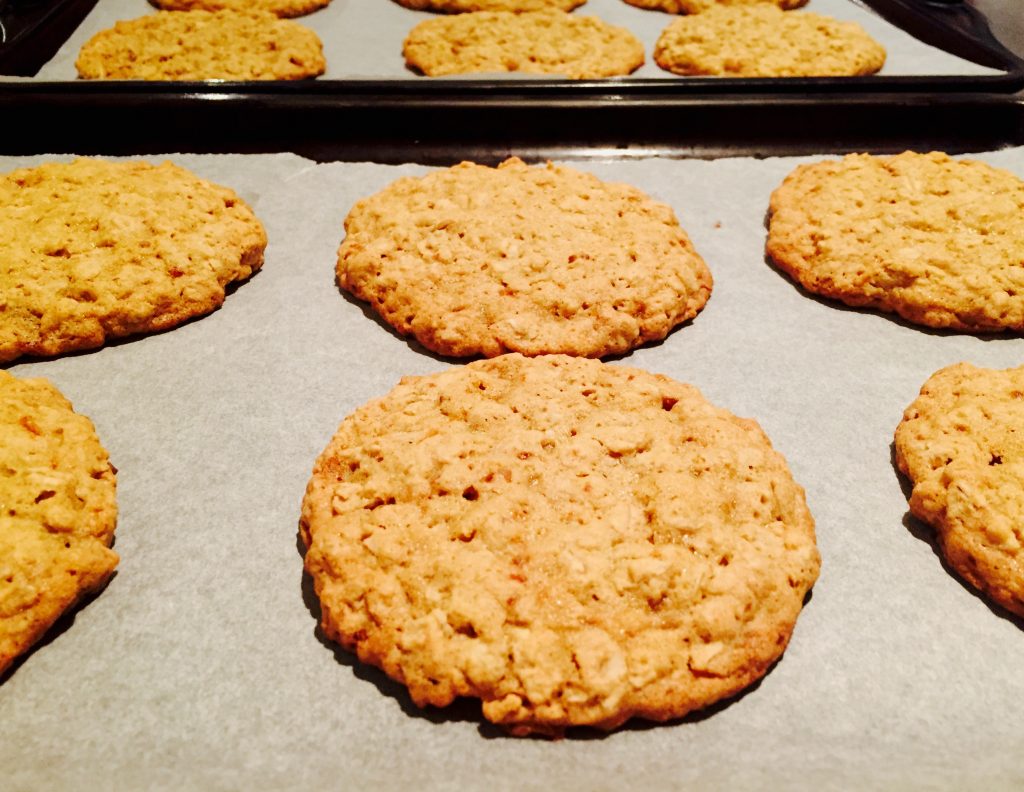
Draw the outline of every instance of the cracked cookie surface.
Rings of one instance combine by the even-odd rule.
[[[914,483],[909,505],[914,515],[935,528],[938,547],[952,568],[975,588],[1008,610],[1024,618],[1024,395],[1024,366],[997,371],[961,363],[939,370],[928,379],[916,400],[907,408],[894,436],[898,468]]]
[[[595,17],[576,16],[560,11],[530,12],[496,12],[475,12],[426,20],[415,26],[404,41],[403,54],[408,65],[418,69],[428,76],[468,73],[511,72],[563,75],[575,79],[587,79],[628,75],[644,63],[644,47],[634,35],[624,28],[611,25]]]
[[[428,349],[450,356],[496,355],[511,351],[531,354],[560,353],[596,357],[624,352],[648,341],[664,338],[675,326],[697,315],[712,290],[712,276],[668,206],[655,201],[634,187],[602,181],[592,175],[561,166],[529,167],[514,157],[494,169],[468,162],[418,178],[403,178],[355,205],[345,221],[346,235],[339,249],[337,272],[338,285],[366,301],[401,335],[411,335]]]
[[[321,41],[314,31],[296,22],[279,18],[270,12],[196,11],[164,11],[130,20],[118,21],[113,27],[95,34],[81,49],[76,64],[80,78],[111,80],[169,80],[198,81],[301,80],[323,74],[326,68]]]
[[[16,658],[38,641],[57,618],[86,594],[103,586],[115,569],[119,557],[110,549],[116,521],[115,473],[89,419],[74,412],[70,403],[45,379],[20,379],[0,370],[0,532],[0,676]]]
[[[976,332],[1024,330],[1024,180],[978,161],[952,159],[943,153],[922,154],[907,152],[894,156],[849,155],[840,161],[827,161],[798,167],[771,196],[767,252],[777,266],[809,291],[848,303],[893,313],[920,325]]]
[[[141,162],[110,162],[82,158],[70,164],[51,163],[0,175],[0,228],[8,242],[0,267],[0,363],[25,355],[50,355],[101,346],[106,339],[170,328],[222,305],[227,284],[247,278],[262,265],[266,238],[263,227],[247,205],[231,190],[208,182],[171,163],[154,166]]]
[[[738,692],[763,675],[784,650],[820,564],[804,493],[757,424],[710,405],[695,388],[644,371],[564,356],[525,357],[512,353],[426,377],[406,377],[390,394],[359,409],[344,421],[317,462],[303,503],[301,529],[327,635],[406,686],[417,705],[448,705],[457,695],[480,698],[485,717],[516,734],[559,734],[569,725],[613,728],[634,716],[663,722]]]
[[[655,44],[654,59],[661,68],[676,74],[739,77],[863,76],[875,73],[885,64],[885,50],[858,25],[803,11],[784,11],[773,5],[717,5],[700,13],[681,17],[670,23]]]

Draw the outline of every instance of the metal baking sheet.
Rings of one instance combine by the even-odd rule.
[[[565,92],[559,85],[526,92],[534,84],[510,81],[498,83],[395,82],[391,91],[372,81],[355,84],[344,96],[332,92],[328,83],[313,83],[320,93],[289,84],[195,93],[192,84],[156,85],[149,93],[128,95],[109,82],[65,88],[65,84],[14,84],[0,92],[0,116],[19,119],[6,130],[0,152],[27,155],[43,151],[100,154],[151,154],[169,150],[202,153],[294,152],[320,161],[415,162],[445,164],[460,156],[493,163],[513,152],[537,158],[770,156],[814,153],[824,150],[890,152],[926,147],[960,153],[1024,144],[1024,100],[1003,95],[917,92],[895,95],[832,94],[769,96],[755,92],[678,94],[664,81],[653,81],[665,90],[618,91],[605,83],[589,83]]]
[[[334,0],[328,7],[296,20],[317,32],[323,42],[327,64],[326,80],[405,80],[417,77],[406,67],[401,53],[403,39],[415,25],[435,15],[428,12],[409,10],[390,0]],[[967,77],[998,75],[1002,70],[978,64],[923,43],[873,12],[870,8],[849,0],[811,0],[806,10],[858,23],[886,48],[888,56],[880,76],[932,76],[941,75]],[[154,11],[146,0],[101,0],[50,61],[40,69],[36,79],[65,81],[76,80],[75,60],[82,45],[98,32],[111,27],[119,20],[135,18]],[[653,49],[658,36],[676,15],[636,8],[620,0],[589,0],[574,13],[594,16],[631,30],[644,44],[648,62],[633,74],[632,78],[659,78],[678,81],[677,77],[659,68],[653,61]],[[525,74],[501,75],[510,79],[530,79]]]
[[[477,704],[462,701],[449,710],[417,710],[400,687],[321,639],[296,537],[299,504],[314,460],[346,413],[391,389],[402,375],[430,373],[461,363],[433,356],[398,336],[335,287],[333,269],[344,217],[355,201],[405,174],[423,173],[424,165],[321,164],[290,155],[170,156],[205,177],[236,188],[265,222],[270,240],[263,270],[232,293],[220,311],[172,330],[57,359],[23,361],[6,367],[17,376],[48,376],[95,424],[118,470],[120,570],[103,592],[63,623],[0,683],[0,786],[4,789],[336,789],[501,790],[610,789],[1020,789],[1024,784],[1023,677],[1024,624],[992,609],[943,568],[922,525],[911,519],[891,454],[892,435],[904,409],[933,370],[960,360],[997,368],[1022,364],[1024,339],[1018,335],[982,337],[921,329],[873,312],[850,309],[806,295],[764,261],[764,219],[770,193],[798,163],[822,158],[590,161],[575,166],[636,185],[672,206],[716,278],[709,304],[690,324],[618,361],[694,383],[715,403],[760,422],[803,486],[816,521],[824,567],[785,655],[760,683],[736,699],[669,725],[634,724],[605,736],[580,731],[561,741],[509,738],[480,719]],[[1024,178],[1024,146],[974,154]],[[45,157],[2,157],[0,170],[37,163]]]

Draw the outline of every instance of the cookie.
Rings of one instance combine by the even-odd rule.
[[[484,716],[515,734],[559,735],[569,725],[613,729],[631,717],[667,721],[736,693],[760,678],[783,652],[819,565],[813,522],[799,485],[757,424],[710,405],[695,388],[644,371],[564,356],[527,357],[511,354],[425,377],[406,377],[390,394],[357,410],[344,421],[315,465],[302,508],[301,529],[326,635],[407,687],[415,704],[445,706],[461,695],[480,698]]]
[[[716,6],[701,13],[676,19],[662,33],[655,45],[654,59],[661,68],[679,75],[707,75],[741,77],[859,76],[873,74],[883,67],[886,51],[858,25],[807,12],[785,12],[773,5]]]
[[[115,473],[89,419],[75,413],[70,403],[46,379],[18,379],[0,369],[0,531],[0,676],[17,657],[29,649],[62,614],[74,606],[83,596],[104,586],[119,561],[111,547],[116,521]]]
[[[809,0],[624,0],[630,4],[644,9],[657,10],[674,14],[697,14],[719,6],[743,5],[772,4],[782,9],[787,10],[800,7],[806,4]]]
[[[914,484],[909,504],[912,514],[935,528],[938,547],[950,566],[971,585],[1014,614],[1024,617],[1024,404],[1024,366],[998,371],[961,363],[937,371],[926,381],[917,399],[907,408],[894,436],[898,467]]]
[[[560,11],[529,12],[519,13],[497,11],[493,12],[475,12],[425,20],[412,29],[404,43],[403,52],[407,64],[429,76],[486,72],[517,72],[564,75],[575,80],[627,75],[644,63],[644,47],[627,29],[610,25],[595,17],[574,16]]]
[[[946,154],[906,152],[896,156],[849,155],[840,161],[826,161],[798,167],[771,196],[767,252],[776,265],[809,291],[858,306],[893,312],[915,324],[977,332],[1024,329],[1024,180],[980,162],[950,159]]]
[[[52,163],[0,175],[0,228],[6,241],[4,258],[0,259],[0,363],[25,355],[50,355],[101,346],[106,339],[171,328],[191,318],[212,311],[223,302],[227,284],[247,278],[262,264],[267,235],[250,209],[232,190],[212,184],[169,162],[156,167],[142,162],[110,162],[81,158],[70,164]]]
[[[346,236],[338,252],[337,279],[342,287],[368,303],[401,334],[413,336],[428,349],[450,356],[497,355],[511,350],[528,354],[563,353],[593,357],[620,353],[651,340],[664,338],[673,327],[695,316],[710,297],[711,275],[670,209],[629,185],[606,183],[592,175],[561,166],[530,167],[513,157],[494,169],[466,162],[419,178],[404,178],[353,207],[345,222]]]
[[[587,0],[395,0],[401,5],[409,9],[455,14],[483,11],[497,11],[520,12],[561,10],[567,12],[585,3]]]
[[[75,64],[80,78],[89,79],[166,80],[226,80],[237,81],[260,80],[296,80],[314,77],[324,72],[326,66],[319,37],[311,30],[293,21],[279,19],[269,12],[198,11],[164,11],[131,20],[117,22],[114,27],[97,33],[82,48]]]
[[[327,6],[331,0],[150,0],[151,4],[162,10],[183,11],[203,10],[208,11],[229,10],[239,12],[246,12],[254,10],[269,12],[279,17],[286,18],[302,16],[311,13]]]

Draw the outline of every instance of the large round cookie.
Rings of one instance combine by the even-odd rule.
[[[586,0],[395,0],[401,5],[410,9],[455,14],[482,11],[498,11],[521,12],[560,10],[568,12],[586,2]]]
[[[928,326],[973,331],[1022,330],[1024,322],[1024,181],[1005,171],[975,161],[950,159],[946,154],[906,152],[896,156],[849,155],[840,161],[828,161],[798,167],[772,195],[767,251],[776,265],[809,290],[855,306],[867,306],[896,313],[912,322]]]
[[[695,388],[641,371],[567,356],[524,357],[513,353],[427,377],[406,377],[391,393],[348,416],[316,464],[303,504],[301,528],[326,634],[406,686],[416,704],[444,706],[460,695],[481,698],[485,717],[518,734],[557,734],[572,724],[610,729],[633,717],[669,720],[735,693],[762,676],[783,651],[819,565],[812,522],[802,491],[757,424],[710,405]]]
[[[103,586],[118,563],[118,556],[110,549],[116,521],[115,473],[89,419],[75,413],[70,403],[45,379],[20,379],[0,370],[0,592],[0,676],[17,657],[33,645],[61,614],[73,606],[82,596]]]
[[[76,65],[80,77],[86,79],[169,80],[207,80],[296,80],[314,77],[324,72],[326,67],[321,41],[315,32],[293,21],[280,19],[270,12],[197,11],[166,11],[116,23],[114,27],[97,33],[81,49]]]
[[[857,76],[875,73],[884,65],[885,50],[856,23],[844,22],[809,12],[786,12],[773,5],[714,6],[701,13],[676,19],[662,33],[655,45],[654,59],[661,68],[680,75],[704,75],[742,77]]]
[[[338,284],[372,305],[390,325],[436,352],[452,356],[495,355],[514,350],[526,354],[563,353],[595,357],[624,352],[647,341],[665,337],[674,326],[693,317],[709,299],[712,277],[668,206],[654,201],[632,186],[602,182],[594,176],[554,164],[532,169],[514,157],[495,168],[466,163],[419,178],[404,178],[355,206],[345,221],[346,236],[338,252]]]
[[[643,44],[625,28],[610,25],[595,17],[576,16],[560,11],[528,12],[520,13],[496,11],[492,12],[474,12],[425,20],[414,27],[404,42],[403,51],[407,64],[430,76],[487,72],[517,72],[564,75],[577,80],[627,75],[641,66],[645,60]]]
[[[935,527],[938,546],[951,567],[977,589],[1013,613],[1024,617],[1024,366],[1005,370],[984,369],[963,362],[937,371],[925,383],[918,398],[907,408],[894,436],[898,467],[914,483],[910,503],[912,514]]]
[[[163,10],[186,11],[201,10],[210,11],[229,10],[239,12],[247,12],[255,10],[266,11],[283,18],[297,17],[311,13],[327,6],[331,0],[149,0],[153,5]]]
[[[662,11],[675,14],[695,14],[707,11],[718,6],[771,4],[785,10],[796,8],[805,5],[809,0],[624,0],[630,4],[642,8]]]
[[[69,164],[52,163],[0,175],[0,229],[7,243],[0,264],[0,363],[26,354],[47,355],[100,346],[108,338],[169,328],[217,308],[224,300],[226,284],[249,277],[262,263],[266,237],[262,226],[245,203],[231,190],[202,180],[179,166],[81,159]]]

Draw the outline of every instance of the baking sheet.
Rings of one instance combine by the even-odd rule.
[[[403,39],[415,25],[434,16],[428,12],[409,10],[390,0],[334,0],[328,7],[296,20],[317,32],[324,44],[327,71],[322,79],[414,79],[418,75],[406,68],[401,52]],[[811,0],[806,10],[858,23],[886,48],[888,55],[881,76],[969,76],[1002,74],[1000,70],[979,65],[923,43],[886,21],[864,6],[847,0]],[[74,62],[83,44],[99,31],[112,27],[117,20],[135,18],[155,11],[146,0],[101,0],[50,62],[43,66],[35,80],[73,80],[77,78]],[[619,0],[589,0],[574,13],[594,16],[631,30],[644,44],[647,61],[632,77],[679,79],[654,64],[653,49],[658,37],[676,15],[640,9]],[[515,74],[514,79],[530,79],[525,75]]]
[[[797,163],[820,158],[588,162],[584,167],[607,179],[628,181],[672,205],[716,278],[710,302],[694,321],[621,361],[693,383],[713,402],[760,422],[803,486],[816,523],[824,567],[784,656],[759,685],[732,702],[670,725],[633,725],[603,737],[585,732],[558,742],[507,737],[481,719],[477,703],[463,702],[448,710],[417,711],[400,687],[319,639],[296,537],[299,506],[314,460],[346,413],[391,389],[400,376],[438,371],[460,363],[436,358],[397,336],[335,287],[333,269],[344,218],[354,201],[424,167],[312,163],[295,156],[180,156],[174,161],[239,191],[264,221],[270,238],[264,269],[230,295],[221,310],[176,329],[57,359],[8,365],[17,376],[48,376],[95,424],[119,471],[118,572],[106,589],[0,684],[0,789],[377,789],[458,790],[659,789],[1020,789],[1024,781],[1024,730],[1022,726],[1024,625],[997,613],[943,569],[920,525],[911,519],[889,449],[901,413],[933,370],[960,360],[997,368],[1024,363],[1024,338],[971,336],[923,330],[875,313],[848,309],[807,296],[764,262],[764,217],[770,192]],[[1024,147],[979,155],[1024,177]],[[45,159],[3,157],[0,171]]]

